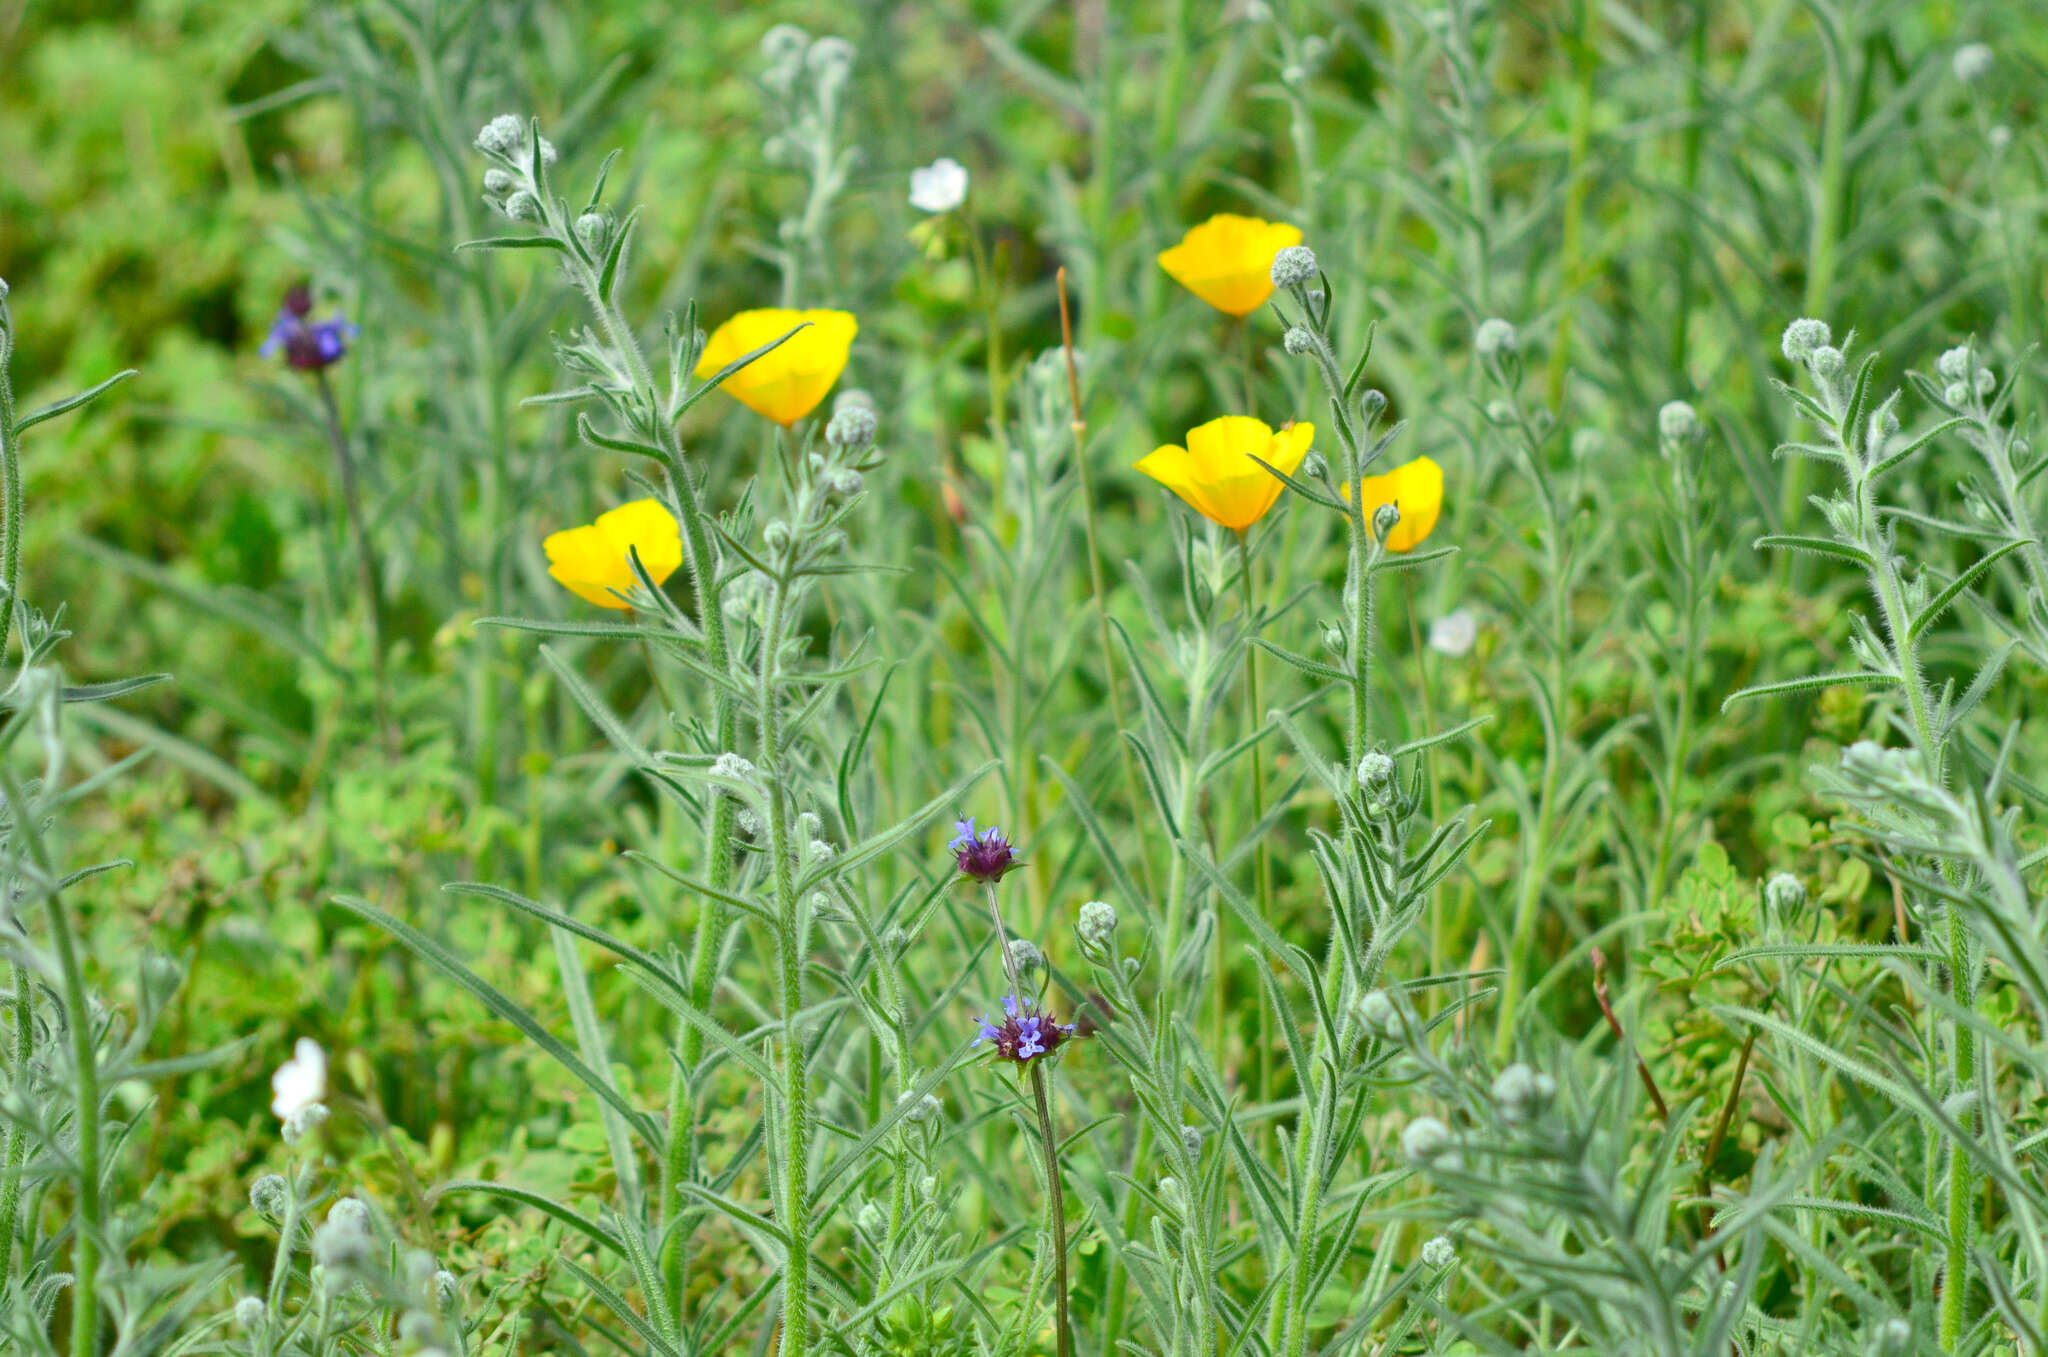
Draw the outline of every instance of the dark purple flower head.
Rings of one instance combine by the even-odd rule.
[[[992,883],[1000,880],[1006,873],[1024,865],[1014,854],[1013,846],[996,826],[977,832],[973,817],[966,817],[956,822],[956,833],[947,848],[956,855],[959,871],[964,875],[978,881]]]
[[[1075,1032],[1075,1026],[1058,1022],[1048,1014],[1038,1013],[1033,1002],[1008,995],[1003,1000],[1004,1017],[999,1023],[983,1017],[977,1019],[981,1029],[974,1042],[992,1042],[998,1057],[1021,1065],[1038,1056],[1049,1054]]]
[[[313,300],[305,286],[296,286],[288,291],[271,330],[260,350],[263,357],[283,355],[290,367],[303,371],[318,371],[338,362],[345,354],[348,340],[357,334],[357,327],[339,316],[320,321],[309,321]]]

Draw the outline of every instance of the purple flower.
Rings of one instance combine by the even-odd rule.
[[[288,291],[268,336],[258,352],[265,357],[283,356],[292,368],[303,371],[319,371],[339,361],[346,352],[347,342],[358,334],[357,327],[338,315],[322,321],[311,321],[312,298],[305,286],[296,286]]]
[[[993,1042],[998,1058],[1022,1064],[1038,1056],[1048,1054],[1076,1032],[1074,1024],[1061,1024],[1049,1015],[1036,1012],[1033,1002],[1008,995],[1002,1000],[1006,1018],[999,1024],[985,1017],[976,1018],[981,1027],[974,1043]]]
[[[1013,846],[995,826],[977,832],[973,816],[956,821],[956,833],[947,848],[956,855],[959,872],[977,881],[992,883],[1023,864],[1014,854]]]

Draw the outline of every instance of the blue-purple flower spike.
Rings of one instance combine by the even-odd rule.
[[[981,1027],[974,1043],[993,1042],[998,1057],[1021,1065],[1039,1056],[1049,1054],[1076,1032],[1075,1024],[1061,1024],[1049,1015],[1037,1012],[1029,999],[1020,1001],[1015,995],[1006,995],[1003,1001],[1004,1019],[998,1024],[985,1017],[976,1018]]]
[[[1024,864],[1015,856],[1013,846],[996,826],[977,831],[973,817],[965,817],[956,822],[954,838],[948,843],[948,849],[955,854],[959,871],[968,878],[987,883],[999,881],[1006,873]]]
[[[303,371],[319,371],[339,361],[347,352],[347,342],[359,333],[356,326],[339,316],[320,321],[311,321],[312,299],[306,287],[296,286],[289,290],[260,352],[265,357],[283,356],[292,368]]]

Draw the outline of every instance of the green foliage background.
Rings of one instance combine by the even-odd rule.
[[[1720,1105],[1742,1040],[1707,1005],[1758,1002],[1714,962],[1754,933],[1758,881],[1783,869],[1805,878],[1831,938],[1883,940],[1896,917],[1890,888],[1847,851],[1803,771],[1883,722],[1854,691],[1719,715],[1719,697],[1756,680],[1836,666],[1862,586],[1853,573],[1760,558],[1748,541],[1786,512],[1812,519],[1768,454],[1795,431],[1771,388],[1784,321],[1813,312],[1882,352],[1889,379],[1974,334],[2008,367],[2041,335],[2048,29],[2031,0],[1863,4],[1832,113],[1821,36],[1805,7],[1768,1],[1500,4],[1480,126],[1491,203],[1478,267],[1460,238],[1467,170],[1421,15],[1350,2],[1274,5],[1327,43],[1301,123],[1281,91],[1287,64],[1233,6],[1157,3],[670,4],[515,0],[467,8],[494,61],[431,113],[535,112],[581,176],[616,145],[615,199],[644,207],[630,313],[697,304],[707,321],[775,299],[772,234],[800,187],[766,158],[756,47],[774,21],[848,37],[861,51],[847,123],[860,152],[811,301],[855,310],[863,332],[847,382],[875,393],[891,463],[873,481],[857,549],[908,572],[860,606],[906,671],[890,693],[873,755],[883,803],[902,813],[990,754],[1018,756],[1005,799],[980,809],[1034,836],[1024,923],[1063,965],[1071,907],[1106,889],[1091,846],[1032,768],[1043,754],[1108,785],[1114,774],[1078,567],[1060,577],[1016,679],[991,672],[972,624],[1015,603],[970,526],[1001,517],[975,281],[965,255],[921,250],[903,190],[908,169],[949,153],[972,169],[971,213],[1007,280],[995,317],[1009,358],[1057,343],[1053,269],[1074,274],[1106,552],[1172,598],[1171,504],[1128,465],[1238,401],[1240,337],[1157,270],[1152,256],[1213,210],[1247,210],[1302,223],[1357,332],[1381,325],[1369,378],[1413,424],[1399,456],[1436,456],[1451,487],[1435,539],[1461,555],[1384,605],[1385,702],[1397,735],[1489,716],[1478,742],[1436,755],[1437,796],[1495,817],[1414,970],[1497,963],[1520,861],[1510,784],[1531,782],[1545,743],[1522,673],[1541,659],[1518,610],[1544,594],[1526,500],[1490,439],[1469,338],[1486,314],[1519,323],[1532,376],[1597,469],[1578,489],[1589,563],[1572,596],[1568,707],[1600,785],[1554,850],[1534,959],[1542,1026],[1561,1051],[1606,1042],[1586,953],[1603,941],[1666,1096]],[[347,1094],[330,1136],[347,1175],[453,1263],[540,1291],[551,1246],[516,1216],[428,1199],[437,1181],[497,1177],[592,1200],[610,1188],[592,1101],[514,1034],[327,899],[359,893],[441,937],[560,1031],[567,1025],[551,967],[528,929],[439,893],[445,879],[504,879],[648,946],[686,937],[696,910],[623,865],[618,850],[685,839],[519,642],[470,626],[481,613],[587,616],[546,578],[538,541],[627,495],[618,461],[592,460],[560,417],[515,401],[550,388],[548,337],[578,323],[544,268],[496,257],[495,327],[449,312],[454,240],[493,231],[465,146],[460,194],[391,106],[332,76],[359,41],[392,70],[410,59],[378,8],[255,0],[51,3],[0,5],[0,276],[12,283],[24,407],[135,366],[127,390],[29,441],[25,596],[70,603],[79,678],[168,669],[176,684],[80,718],[80,760],[102,764],[142,745],[158,756],[74,828],[80,857],[136,860],[81,898],[99,985],[120,996],[143,946],[181,957],[191,976],[158,1047],[234,1053],[164,1092],[121,1174],[149,1198],[157,1256],[268,1255],[245,1185],[281,1159],[266,1080],[295,1035],[323,1042]],[[1712,583],[1672,887],[1646,894],[1645,830],[1660,814],[1644,718],[1665,695],[1650,655],[1674,623],[1655,523],[1667,500],[1654,416],[1665,400],[1691,400],[1712,427],[1706,482],[1727,554]],[[364,327],[338,381],[371,456],[372,518],[391,598],[403,755],[379,749],[361,699],[366,660],[324,449],[303,382],[255,356],[285,286],[304,278]],[[652,1106],[665,1079],[665,1023],[643,992],[607,976],[599,1006],[618,1017],[620,1087]],[[718,396],[685,430],[717,485],[768,457],[760,424]],[[1277,833],[1281,915],[1301,937],[1321,933],[1305,831],[1329,806],[1308,793]],[[593,644],[575,660],[648,733],[662,732],[639,656]],[[1312,384],[1258,315],[1260,414],[1311,414]],[[1314,524],[1289,537],[1277,590],[1334,582],[1342,547]],[[969,719],[1010,680],[1046,697],[1025,751]],[[2022,750],[2041,748],[2043,674],[2017,665],[2003,682]],[[1783,1125],[1760,1096],[1713,1168],[1732,1182]],[[1461,604],[1486,623],[1470,657],[1434,657],[1411,641]],[[1965,460],[1949,448],[1915,478],[1916,505],[1937,513]],[[1995,45],[1993,73],[1966,90],[1948,54],[1977,37]],[[1312,652],[1321,597],[1285,615],[1272,638]],[[1973,616],[1938,664],[1964,677],[1988,623]],[[934,991],[973,954],[962,935],[933,948]],[[741,1137],[760,1111],[737,1095],[710,1138]],[[1247,974],[1228,1048],[1260,1039]],[[1837,177],[1821,173],[1831,117],[1847,128]],[[959,1007],[931,1016],[935,1051],[965,1028]],[[509,501],[488,505],[480,466],[497,456]],[[1815,215],[1838,225],[1816,278]],[[2021,389],[2041,408],[2038,359]]]

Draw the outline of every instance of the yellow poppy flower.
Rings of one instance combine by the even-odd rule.
[[[842,373],[858,326],[854,315],[843,311],[769,308],[745,311],[733,316],[711,334],[694,374],[706,380],[728,364],[804,325],[802,330],[726,379],[722,388],[759,413],[787,427],[812,412]]]
[[[626,610],[630,606],[620,594],[629,593],[638,584],[628,554],[636,551],[647,575],[659,586],[682,564],[682,549],[678,522],[656,498],[633,501],[599,516],[594,523],[551,534],[543,544],[553,578],[584,599],[607,609]]]
[[[1265,303],[1274,290],[1270,274],[1275,256],[1281,249],[1302,243],[1302,232],[1295,226],[1226,213],[1217,215],[1189,230],[1178,244],[1158,255],[1158,263],[1177,281],[1215,308],[1234,316],[1244,317]]]
[[[1291,475],[1306,457],[1315,431],[1311,423],[1290,423],[1277,432],[1255,417],[1226,416],[1189,430],[1186,446],[1164,445],[1137,463],[1135,467],[1160,482],[1201,514],[1224,527],[1240,533],[1258,521],[1275,503],[1284,485],[1253,457]]]
[[[1443,473],[1441,467],[1427,456],[1421,456],[1383,475],[1364,477],[1360,483],[1363,501],[1368,520],[1381,504],[1393,504],[1400,511],[1400,520],[1387,538],[1388,550],[1405,553],[1418,545],[1431,533],[1439,516],[1443,495]],[[1343,488],[1348,500],[1349,486]]]

